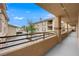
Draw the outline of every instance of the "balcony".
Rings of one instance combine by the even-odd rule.
[[[57,26],[54,28],[55,29],[56,33],[52,33],[52,32],[37,32],[37,33],[29,33],[29,34],[19,34],[19,35],[12,35],[12,36],[3,36],[3,37],[0,37],[1,40],[0,40],[0,55],[3,55],[3,56],[42,56],[42,55],[64,55],[65,56],[65,55],[79,55],[78,52],[76,43],[78,43],[76,42],[77,40],[73,40],[76,39],[79,36],[75,35],[75,32],[72,32],[72,29],[71,28],[68,28],[68,26],[67,26],[67,31],[62,31],[62,29],[61,29],[61,19],[63,19],[65,21],[67,19],[67,21],[70,20],[69,17],[71,17],[71,19],[76,19],[76,17],[73,18],[73,16],[71,15],[71,13],[74,14],[74,13],[71,12],[71,13],[69,13],[71,11],[70,9],[72,9],[73,10],[70,6],[70,9],[68,9],[68,10],[66,9],[68,5],[65,5],[65,4],[46,4],[46,5],[43,5],[43,4],[38,4],[44,8],[49,11],[52,11],[52,13],[55,12],[55,15],[58,16],[56,20],[56,23],[53,24]],[[76,22],[74,23],[74,21],[69,21],[69,22],[67,22],[67,24],[71,25],[71,26],[76,26]],[[49,27],[52,23],[51,21],[48,22]],[[64,9],[62,8],[63,5],[65,7]],[[51,10],[47,6],[49,6],[51,8]],[[57,7],[57,10],[54,8]],[[78,28],[77,28],[77,32],[78,32]],[[62,17],[63,14],[64,18]],[[59,12],[58,10],[60,10]],[[69,12],[68,10],[70,10]],[[68,12],[66,12],[67,10]],[[46,5],[48,5],[46,6]],[[52,5],[50,6],[50,5]],[[64,13],[66,13],[64,14]],[[68,15],[68,14],[70,14]],[[65,16],[66,15],[66,17]],[[38,28],[38,29],[40,29]],[[76,5],[77,6],[77,5]],[[75,9],[75,8],[74,9]],[[74,10],[75,11],[75,10]],[[63,12],[62,12],[63,11]],[[71,15],[71,16],[70,15]],[[68,16],[68,17],[67,17]],[[79,25],[79,24],[78,25]],[[40,26],[41,27],[41,26]],[[51,29],[51,28],[50,28]],[[76,37],[77,36],[77,37]],[[53,48],[53,49],[52,49]],[[63,52],[62,52],[63,51]]]
[[[54,47],[57,43],[59,43],[58,37],[55,35],[57,34],[46,32],[41,33],[43,32],[39,33],[35,33],[29,34],[15,35],[11,36],[0,37],[0,38],[4,39],[4,40],[0,42],[0,55],[45,55],[45,54],[49,49]],[[66,36],[67,38],[68,33],[67,32],[63,32],[65,33],[62,33],[62,38],[63,40]],[[70,30],[69,34],[71,32]]]

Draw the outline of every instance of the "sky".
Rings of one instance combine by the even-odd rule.
[[[32,21],[34,23],[40,21],[40,18],[43,20],[54,17],[54,15],[45,10],[39,6],[33,3],[9,3],[5,4],[7,5],[7,11],[6,11],[9,18],[9,22],[8,23],[15,26],[19,26],[20,27],[25,25],[26,26],[27,26],[29,21]]]

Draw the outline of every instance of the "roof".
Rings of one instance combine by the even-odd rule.
[[[7,25],[15,28],[18,28],[18,26],[14,26],[14,25],[9,24]]]
[[[73,26],[75,26],[76,25],[78,21],[78,17],[79,7],[79,3],[42,3],[44,4],[40,3],[37,3],[37,5],[38,5],[44,9],[58,17],[62,17],[62,20]]]
[[[32,24],[36,24],[44,22],[55,19],[53,18],[47,18],[49,19],[45,19],[34,23]]]

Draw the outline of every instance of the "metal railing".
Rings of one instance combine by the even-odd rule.
[[[55,35],[54,33],[44,32],[37,32],[39,33],[35,33],[25,34],[18,35],[6,36],[0,37],[1,41],[0,39],[0,50],[3,49],[15,46],[26,43],[34,41],[41,39],[44,39],[50,36]]]

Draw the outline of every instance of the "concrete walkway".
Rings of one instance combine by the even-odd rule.
[[[54,47],[55,48],[50,49],[50,51],[45,55],[48,56],[79,56],[79,51],[77,43],[77,37],[75,32],[73,32],[59,44]]]

